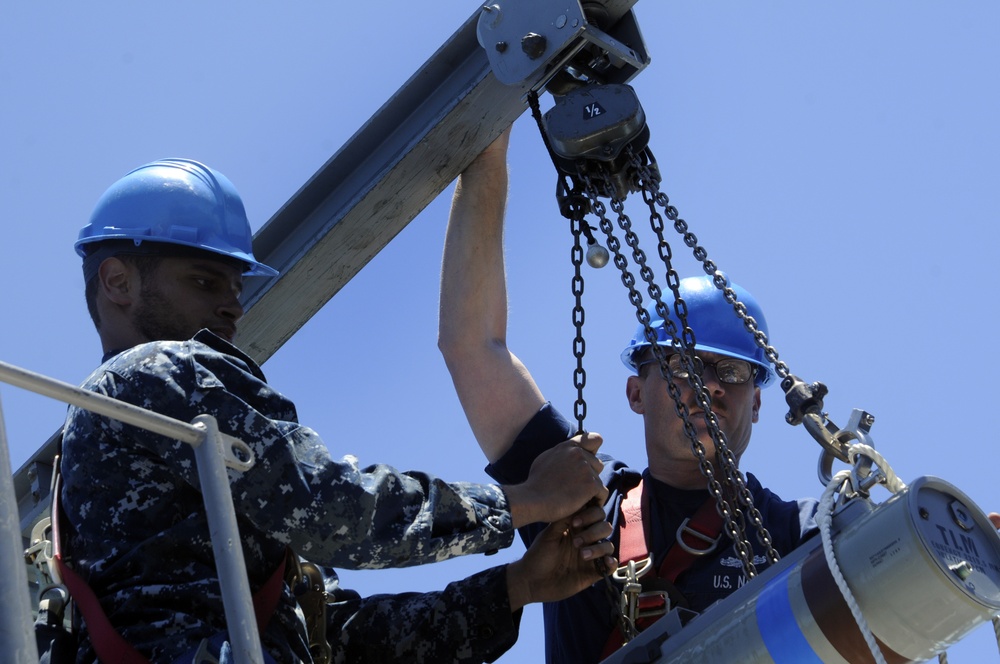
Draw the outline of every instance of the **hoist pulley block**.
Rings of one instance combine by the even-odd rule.
[[[644,148],[648,142],[649,132],[644,112],[634,91],[630,86],[622,84],[582,86],[562,96],[555,96],[555,105],[543,115],[544,125],[552,148],[556,155],[567,160],[585,159],[606,162],[612,162],[620,156],[625,146],[635,143],[638,151]]]
[[[623,199],[636,188],[635,156],[644,155],[649,139],[649,130],[644,112],[633,89],[625,84],[590,84],[555,97],[555,105],[543,115],[543,126],[551,148],[555,164],[560,171],[574,178],[585,173],[601,185],[601,195]],[[646,163],[652,163],[652,157],[646,154]]]

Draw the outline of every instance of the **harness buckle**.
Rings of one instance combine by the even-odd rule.
[[[698,531],[689,526],[690,518],[685,518],[678,528],[676,535],[676,544],[691,555],[700,556],[711,553],[715,550],[722,535],[721,532],[718,537],[713,538]],[[699,549],[692,547],[684,541],[685,533],[696,539],[706,544],[705,548]]]
[[[24,550],[25,561],[34,566],[43,580],[42,585],[54,584],[58,585],[63,582],[54,561],[54,553],[51,532],[51,518],[47,517],[35,524],[30,537],[32,546]]]
[[[613,572],[611,576],[614,581],[623,584],[621,592],[619,609],[623,619],[622,631],[626,642],[635,638],[639,633],[635,622],[643,615],[640,609],[640,599],[643,594],[639,579],[653,569],[652,557],[648,556],[640,561],[629,561]]]
[[[668,592],[664,590],[651,590],[639,594],[638,601],[638,606],[637,619],[657,618],[664,615],[670,611],[671,607],[671,601]]]
[[[305,617],[309,647],[315,664],[329,664],[332,660],[332,649],[326,637],[327,604],[331,602],[331,596],[326,590],[324,575],[320,567],[313,563],[299,558],[292,550],[288,548],[285,580],[291,589]]]

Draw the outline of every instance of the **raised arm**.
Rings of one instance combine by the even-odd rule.
[[[525,366],[509,350],[506,343],[507,299],[503,245],[503,226],[508,183],[506,157],[510,130],[508,129],[461,174],[456,185],[445,242],[442,270],[438,343],[452,377],[458,395],[477,440],[491,463],[505,453],[518,433],[544,403],[544,398]]]

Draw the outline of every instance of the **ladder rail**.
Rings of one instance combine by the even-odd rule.
[[[5,610],[0,612],[0,641],[4,646],[10,661],[16,664],[37,664],[39,658],[32,627],[33,622],[29,596],[25,591],[28,587],[27,571],[24,561],[23,546],[12,474],[2,404],[0,404],[0,594],[10,602]]]

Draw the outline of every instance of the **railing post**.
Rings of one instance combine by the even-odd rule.
[[[194,424],[204,428],[206,435],[201,443],[194,446],[198,471],[224,604],[229,636],[236,664],[244,663],[263,664],[262,649],[258,631],[228,476],[224,460],[227,453],[215,419],[207,414],[194,418]]]
[[[0,612],[0,642],[4,649],[4,660],[17,664],[37,664],[39,658],[33,630],[32,612],[29,600],[28,585],[22,536],[20,530],[17,506],[2,408],[0,403],[0,597],[4,598],[5,607]]]

